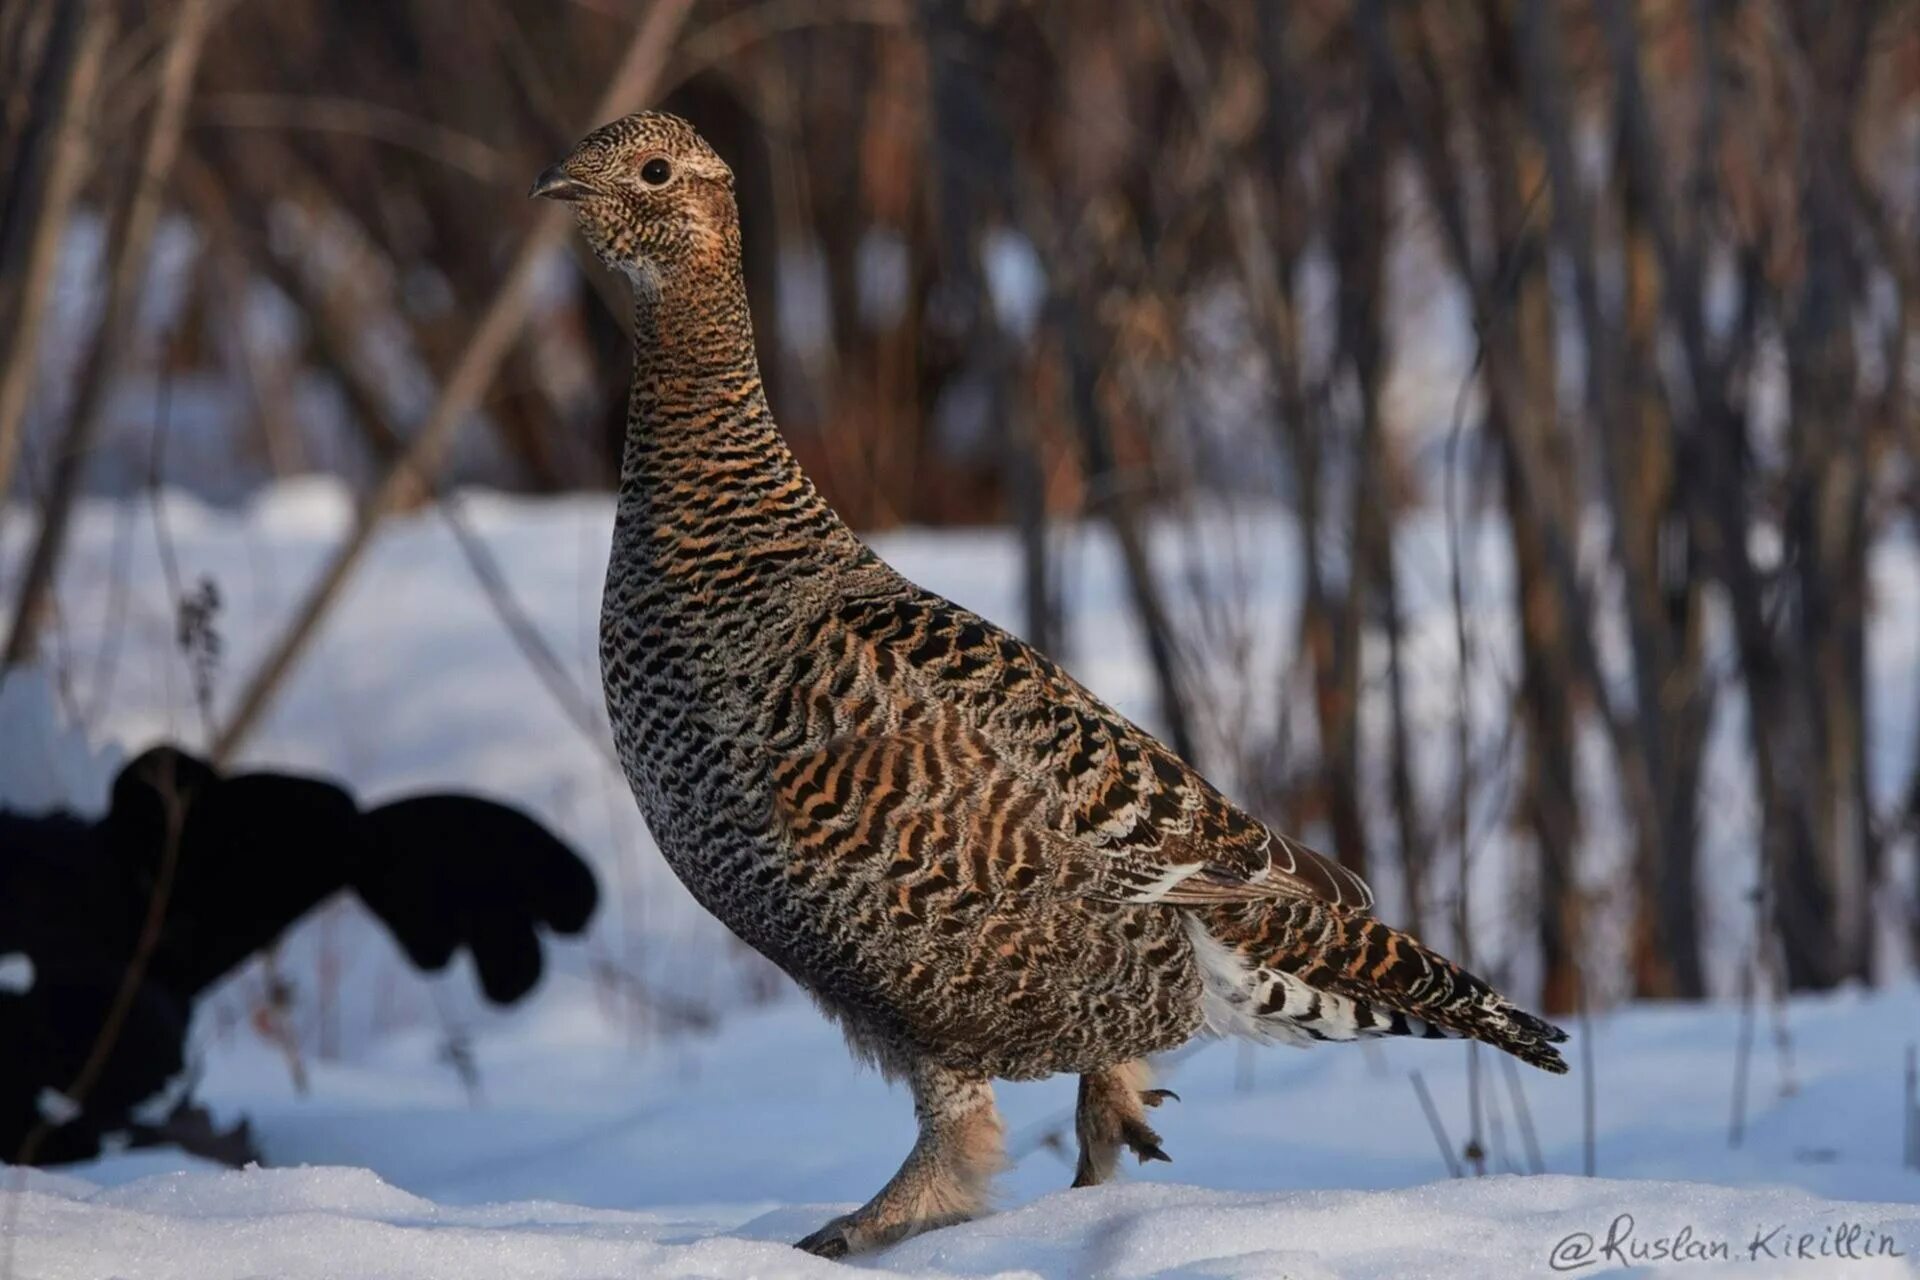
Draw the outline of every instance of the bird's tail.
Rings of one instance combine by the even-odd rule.
[[[1567,1065],[1553,1045],[1566,1041],[1566,1032],[1513,1004],[1484,981],[1406,934],[1363,912],[1345,911],[1311,899],[1226,904],[1190,914],[1187,923],[1205,976],[1207,1021],[1213,1031],[1271,1041],[1301,1042],[1395,1035],[1477,1039],[1552,1073],[1566,1073]]]

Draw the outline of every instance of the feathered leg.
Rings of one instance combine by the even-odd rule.
[[[1159,1146],[1160,1138],[1144,1121],[1144,1108],[1175,1096],[1169,1090],[1147,1089],[1151,1072],[1145,1063],[1136,1059],[1080,1076],[1075,1127],[1080,1149],[1073,1187],[1095,1186],[1112,1178],[1122,1146],[1132,1151],[1140,1162],[1171,1160]]]
[[[1002,1127],[988,1079],[924,1063],[915,1064],[909,1075],[919,1126],[919,1138],[898,1172],[865,1206],[837,1219],[797,1243],[797,1248],[826,1257],[838,1257],[879,1248],[925,1231],[971,1219],[984,1209],[990,1179],[1003,1163]]]

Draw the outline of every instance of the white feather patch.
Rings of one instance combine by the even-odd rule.
[[[1285,1022],[1256,1015],[1257,973],[1236,954],[1212,936],[1195,917],[1188,915],[1183,920],[1201,970],[1203,984],[1202,1011],[1204,1026],[1213,1034],[1305,1047],[1313,1041]]]
[[[1212,936],[1193,916],[1184,920],[1203,978],[1202,1020],[1210,1033],[1302,1048],[1323,1041],[1344,1042],[1393,1034],[1393,1012],[1383,1005],[1369,1004],[1363,1021],[1359,1003],[1348,997],[1321,990],[1286,972],[1248,965],[1238,954]],[[1406,1017],[1406,1035],[1448,1037],[1419,1018]]]
[[[1149,904],[1159,903],[1175,888],[1202,870],[1204,864],[1197,863],[1171,865],[1153,881],[1130,896],[1132,901]]]

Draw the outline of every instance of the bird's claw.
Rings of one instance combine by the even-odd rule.
[[[846,1218],[837,1218],[795,1243],[794,1247],[804,1252],[828,1259],[840,1259],[851,1253],[851,1244],[848,1235]]]
[[[1152,1161],[1171,1163],[1171,1159],[1159,1145],[1159,1135],[1143,1123],[1135,1121],[1125,1121],[1121,1127],[1121,1138],[1142,1164]]]
[[[829,1259],[839,1259],[888,1247],[911,1237],[967,1221],[971,1215],[958,1212],[928,1217],[896,1217],[873,1214],[870,1207],[834,1219],[794,1244],[798,1250]]]

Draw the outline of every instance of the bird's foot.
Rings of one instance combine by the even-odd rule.
[[[1171,1158],[1161,1149],[1159,1135],[1142,1121],[1128,1120],[1122,1122],[1120,1129],[1120,1139],[1142,1164],[1152,1161],[1171,1162]]]
[[[795,1243],[794,1248],[824,1258],[835,1259],[849,1255],[853,1250],[847,1227],[847,1216],[832,1220]]]
[[[986,1208],[988,1180],[1002,1162],[1002,1129],[987,1080],[922,1061],[914,1065],[909,1077],[920,1122],[920,1137],[897,1173],[867,1204],[828,1223],[796,1244],[799,1249],[819,1256],[838,1258],[882,1248],[922,1233],[969,1220]]]
[[[1075,1126],[1080,1148],[1073,1187],[1095,1186],[1113,1177],[1121,1149],[1130,1150],[1142,1164],[1151,1161],[1171,1162],[1154,1130],[1144,1121],[1144,1109],[1179,1097],[1170,1090],[1145,1088],[1147,1073],[1144,1063],[1133,1062],[1082,1075]]]
[[[834,1219],[796,1243],[795,1248],[825,1258],[835,1259],[880,1249],[926,1232],[969,1220],[967,1215],[948,1215],[932,1218],[887,1220],[882,1214],[869,1212],[870,1207]]]

